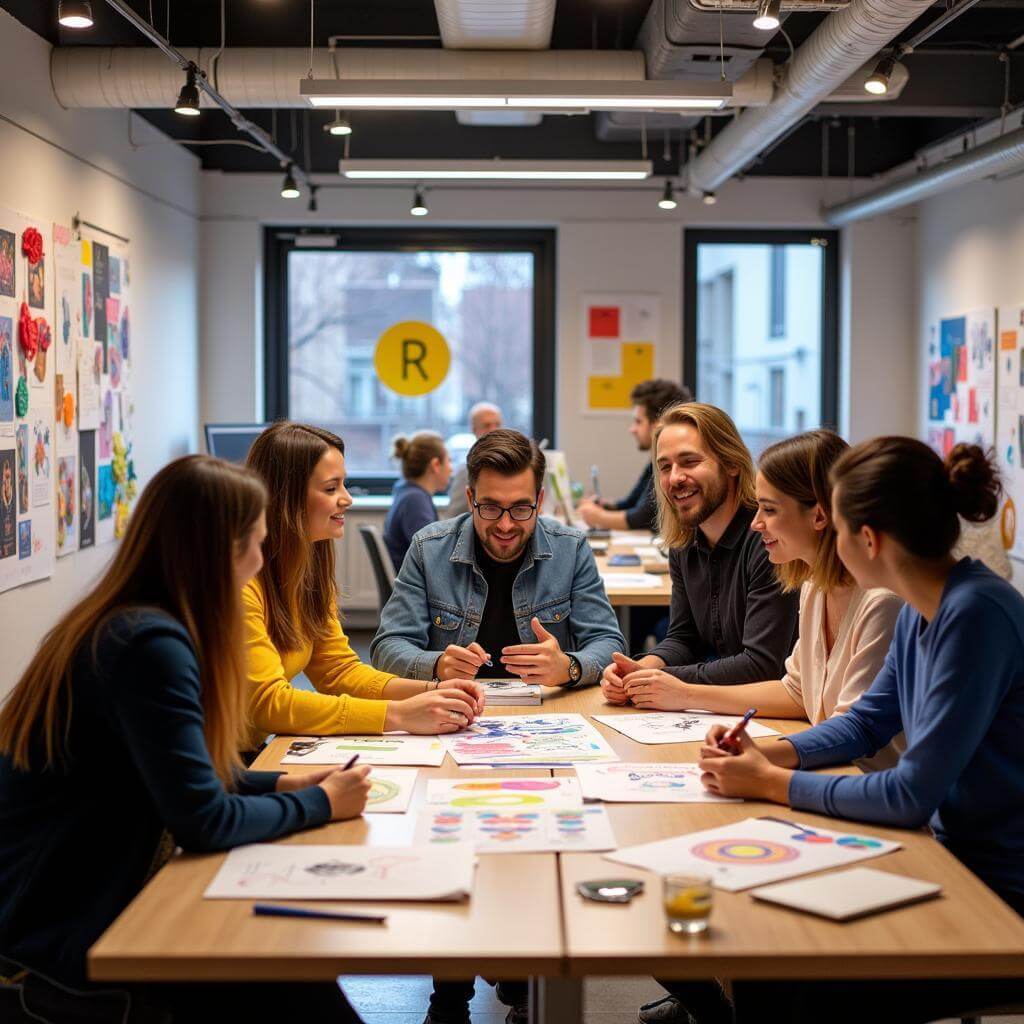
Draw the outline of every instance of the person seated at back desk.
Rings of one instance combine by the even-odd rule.
[[[530,683],[567,687],[598,682],[603,667],[624,642],[583,532],[536,515],[543,499],[544,456],[534,442],[515,430],[496,430],[477,441],[468,455],[468,500],[472,511],[452,520],[432,524],[416,534],[381,617],[380,628],[370,647],[374,666],[415,678],[443,680],[517,676]],[[475,983],[470,980],[436,982],[427,1019],[430,1024],[464,1024]],[[526,1023],[528,998],[525,981],[502,981],[497,996],[512,1008],[508,1020]]]
[[[451,478],[452,470],[450,457],[441,435],[431,431],[422,431],[409,438],[400,436],[394,440],[393,457],[400,461],[403,479],[395,485],[392,496],[392,504],[385,518],[383,538],[396,571],[400,569],[413,535],[421,528],[439,519],[433,501],[433,495],[444,491]]]
[[[501,409],[490,402],[478,402],[470,408],[468,416],[471,431],[477,439],[503,426],[503,419]],[[466,500],[467,477],[466,463],[462,463],[454,472],[449,489],[449,505],[440,518],[452,519],[470,510]]]
[[[648,460],[638,480],[626,497],[618,501],[602,501],[597,494],[577,505],[577,514],[590,528],[624,530],[657,530],[657,516],[652,463]],[[633,417],[629,429],[640,451],[649,452],[661,412],[668,407],[693,400],[690,390],[666,379],[653,379],[636,384],[629,397],[633,405]]]

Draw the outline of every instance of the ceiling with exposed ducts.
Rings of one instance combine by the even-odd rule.
[[[594,111],[570,116],[537,112],[345,111],[354,131],[348,138],[349,156],[360,160],[442,159],[447,160],[652,160],[655,175],[674,175],[689,164],[709,181],[733,174],[842,177],[879,174],[913,159],[923,148],[1014,110],[1024,93],[1024,0],[979,0],[900,60],[885,99],[871,98],[862,84],[885,48],[913,38],[957,3],[932,5],[895,0],[849,0],[904,14],[882,40],[861,39],[862,57],[818,98],[810,86],[830,58],[818,27],[846,2],[783,4],[779,31],[753,29],[753,4],[733,0],[643,0],[435,0],[313,0],[317,72],[334,53],[339,78],[353,67],[389,66],[392,79],[431,58],[420,51],[452,50],[451,67],[471,66],[475,51],[492,48],[495,77],[503,66],[526,68],[531,77],[562,60],[575,62],[574,78],[719,81],[724,70],[734,92],[733,106],[709,115]],[[223,0],[212,0],[130,0],[132,9],[185,52],[200,47],[197,62],[204,70],[223,42],[225,49],[218,61],[221,92],[253,122],[267,131],[298,167],[317,175],[336,174],[345,141],[324,132],[335,111],[310,108],[299,96],[299,74],[277,74],[284,86],[269,81],[288,50],[304,69],[310,41],[310,0]],[[182,72],[104,0],[91,0],[95,25],[84,32],[65,29],[57,23],[57,0],[0,0],[1,7],[59,48],[54,77],[58,98],[68,105],[127,106],[174,138],[185,140],[238,140],[240,134],[223,111],[204,108],[201,117],[182,118],[171,110]],[[275,171],[277,160],[247,145],[193,146],[205,168],[234,172]],[[63,48],[144,47],[153,51],[135,71],[138,82],[115,80],[112,60],[93,53],[58,64]],[[774,119],[768,106],[773,74],[794,92],[805,79],[806,96]],[[102,102],[67,98],[103,94]],[[706,168],[718,149],[721,167]],[[746,148],[730,145],[742,132]]]

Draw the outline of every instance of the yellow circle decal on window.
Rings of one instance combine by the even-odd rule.
[[[375,350],[374,365],[380,380],[389,388],[401,395],[416,396],[432,392],[444,382],[450,367],[450,349],[443,335],[432,326],[424,322],[404,321],[392,325],[380,336]]]

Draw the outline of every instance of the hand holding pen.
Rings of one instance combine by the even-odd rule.
[[[733,756],[740,754],[744,748],[744,741],[748,739],[746,732],[747,723],[757,714],[757,708],[750,708],[740,720],[730,727],[719,725],[713,726],[707,734],[702,750],[702,757]]]

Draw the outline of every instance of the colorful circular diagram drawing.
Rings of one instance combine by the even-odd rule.
[[[790,836],[791,840],[811,844],[826,845],[834,843],[832,837],[809,831],[794,834]]]
[[[837,841],[838,846],[856,849],[877,849],[882,847],[882,842],[872,839],[850,835],[841,837]]]
[[[798,850],[780,843],[748,838],[711,840],[698,844],[691,849],[692,854],[701,859],[720,864],[775,864],[788,862],[799,858]]]
[[[400,792],[400,786],[392,780],[388,779],[371,777],[370,784],[370,790],[367,799],[367,805],[373,805],[382,803],[396,798]]]

